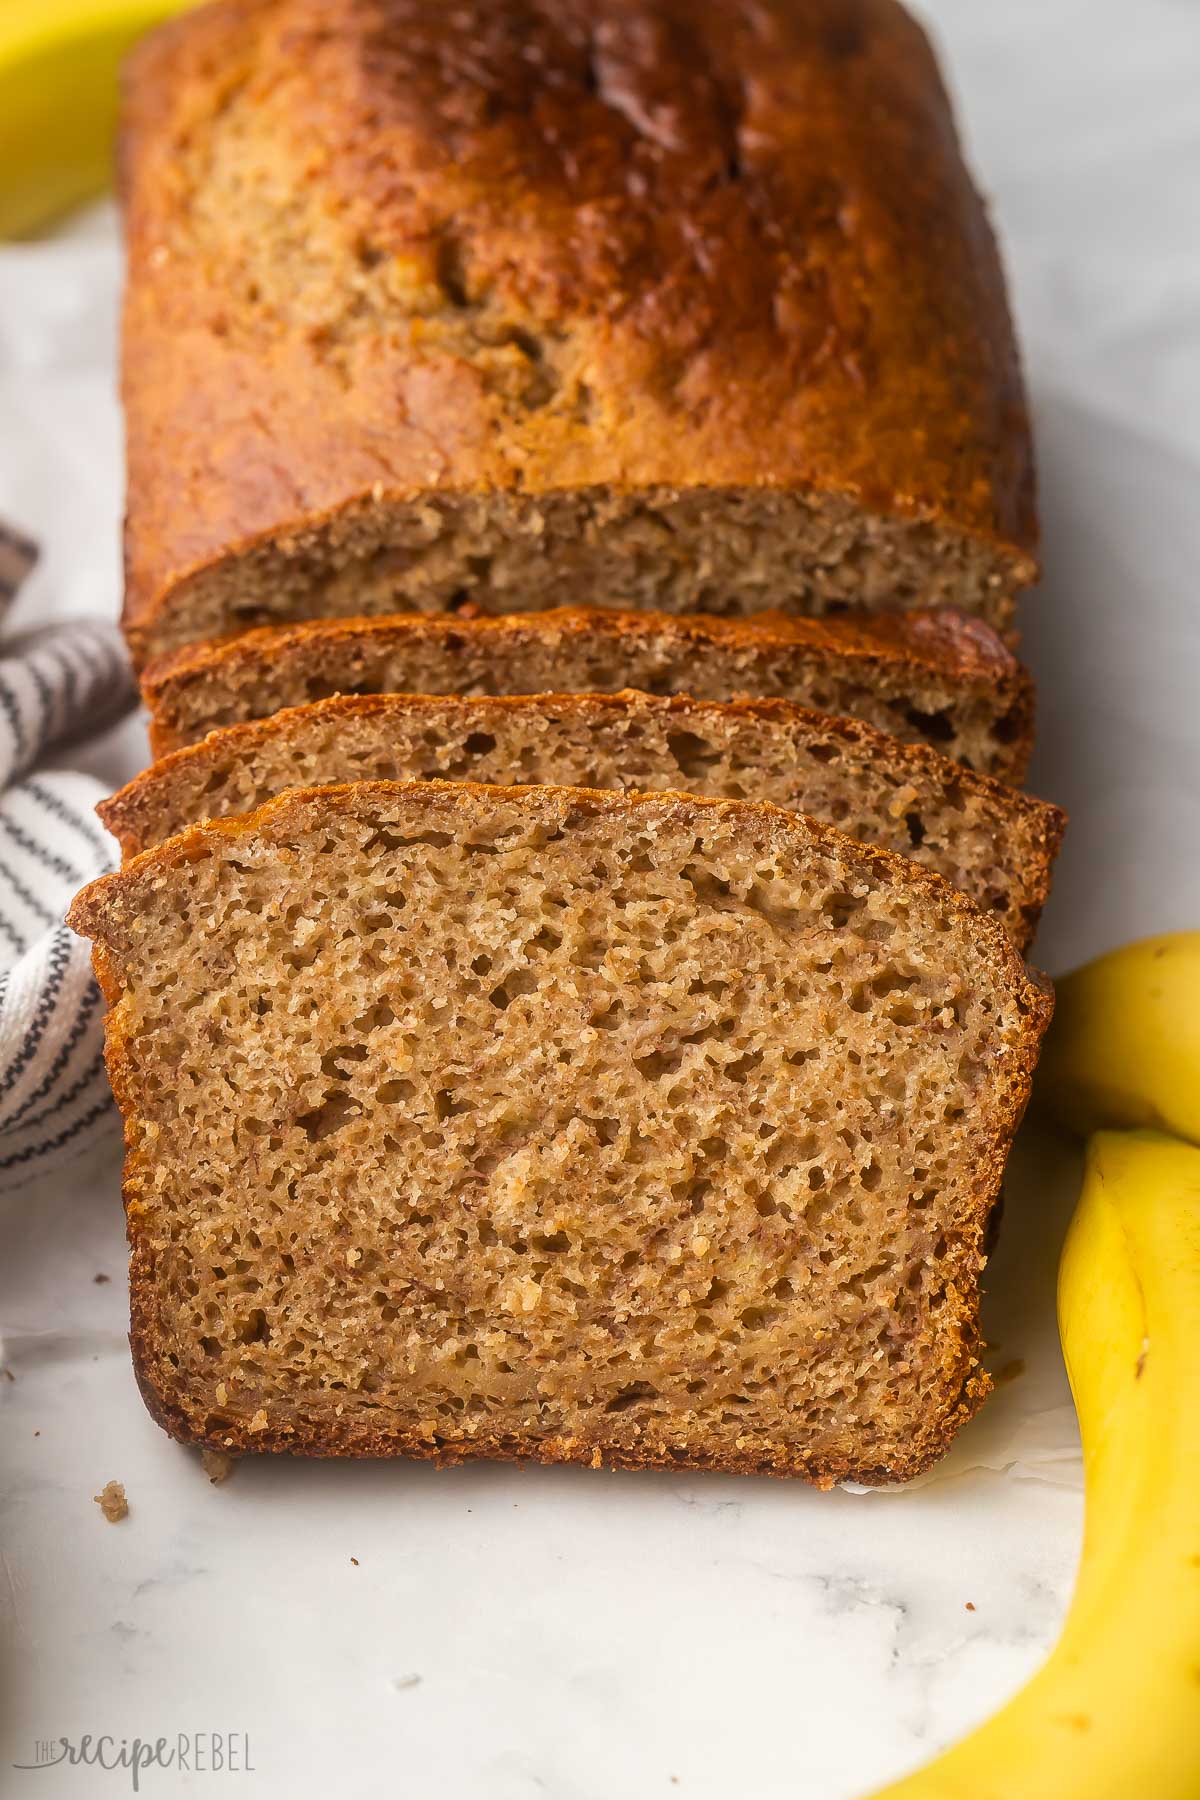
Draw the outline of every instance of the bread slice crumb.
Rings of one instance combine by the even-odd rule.
[[[984,1233],[1050,1004],[999,925],[934,873],[794,813],[746,801],[534,787],[362,783],[286,794],[258,813],[192,829],[86,890],[70,921],[98,939],[117,1083],[131,1126],[130,1190],[153,1183],[154,1208],[130,1208],[135,1260],[135,1355],[152,1408],[170,1429],[211,1449],[358,1455],[514,1456],[622,1467],[761,1469],[820,1481],[904,1479],[931,1463],[987,1391],[978,1359],[978,1285]]]
[[[128,1516],[129,1508],[123,1483],[110,1479],[104,1486],[99,1494],[93,1496],[95,1503],[99,1505],[106,1521],[113,1523],[119,1522]]]

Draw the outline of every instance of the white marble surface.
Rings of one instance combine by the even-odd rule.
[[[1017,1155],[987,1309],[994,1367],[1025,1359],[934,1477],[903,1493],[822,1495],[775,1482],[540,1471],[244,1464],[218,1489],[144,1415],[127,1363],[116,1151],[6,1203],[0,1218],[0,1325],[9,1380],[0,1379],[0,1794],[67,1797],[129,1792],[129,1775],[64,1768],[18,1773],[40,1737],[247,1732],[253,1775],[144,1774],[144,1794],[239,1790],[265,1796],[474,1800],[847,1799],[915,1762],[986,1713],[1034,1667],[1053,1637],[1070,1589],[1081,1511],[1077,1444],[1052,1321],[1055,1249],[1077,1174],[1070,1153],[1028,1131]],[[1027,645],[1042,687],[1042,737],[1034,780],[1075,815],[1040,951],[1052,970],[1137,933],[1198,923],[1200,448],[1200,9],[1190,0],[943,0],[926,6],[947,51],[974,158],[1003,228],[1038,419],[1048,556],[1045,589],[1027,608]],[[43,534],[50,550],[22,611],[113,606],[117,585],[118,431],[110,375],[116,256],[104,216],[62,242],[0,252],[0,510]],[[139,764],[144,744],[131,724],[92,754],[91,765],[114,781]],[[110,1476],[126,1483],[131,1516],[110,1528],[90,1498]]]

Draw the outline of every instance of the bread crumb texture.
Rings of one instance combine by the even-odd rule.
[[[111,1003],[108,1059],[127,1126],[134,1355],[150,1406],[175,1435],[219,1448],[370,1454],[527,1456],[601,1464],[711,1467],[881,1481],[925,1468],[984,1395],[976,1310],[985,1229],[1050,1004],[998,926],[936,876],[769,806],[561,790],[375,783],[285,796],[249,818],[194,829],[84,892],[72,922],[98,939],[98,967]]]

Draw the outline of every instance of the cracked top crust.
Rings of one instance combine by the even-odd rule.
[[[445,9],[403,0],[220,0],[153,33],[128,66],[121,161],[129,247],[124,382],[129,428],[128,624],[141,630],[176,584],[263,541],[302,537],[354,508],[445,495],[807,493],[960,536],[987,566],[978,581],[1010,591],[1033,578],[1036,534],[1024,399],[994,240],[960,156],[948,102],[924,34],[893,0],[470,0]]]

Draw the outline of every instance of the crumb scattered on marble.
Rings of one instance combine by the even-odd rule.
[[[99,1494],[92,1497],[99,1506],[105,1519],[111,1523],[119,1522],[128,1515],[129,1509],[123,1484],[114,1480],[106,1483]]]
[[[206,1448],[202,1450],[200,1459],[202,1468],[213,1485],[221,1484],[229,1478],[235,1466],[235,1458],[223,1452]]]
[[[105,1273],[100,1272],[94,1275],[93,1280],[94,1284],[106,1284],[110,1282],[111,1277]]]
[[[967,1601],[965,1604],[965,1609],[971,1612],[975,1612],[976,1608],[974,1602]]]
[[[414,1688],[422,1682],[421,1674],[414,1673],[394,1678],[393,1685],[397,1690],[401,1691]]]
[[[350,1561],[353,1566],[358,1567],[359,1565],[359,1560],[355,1557],[351,1555]]]
[[[1015,1358],[1003,1365],[995,1374],[994,1381],[997,1386],[1014,1381],[1024,1374],[1026,1367],[1025,1358]]]
[[[34,1438],[39,1437],[41,1434],[40,1429],[35,1429],[33,1433]]]

